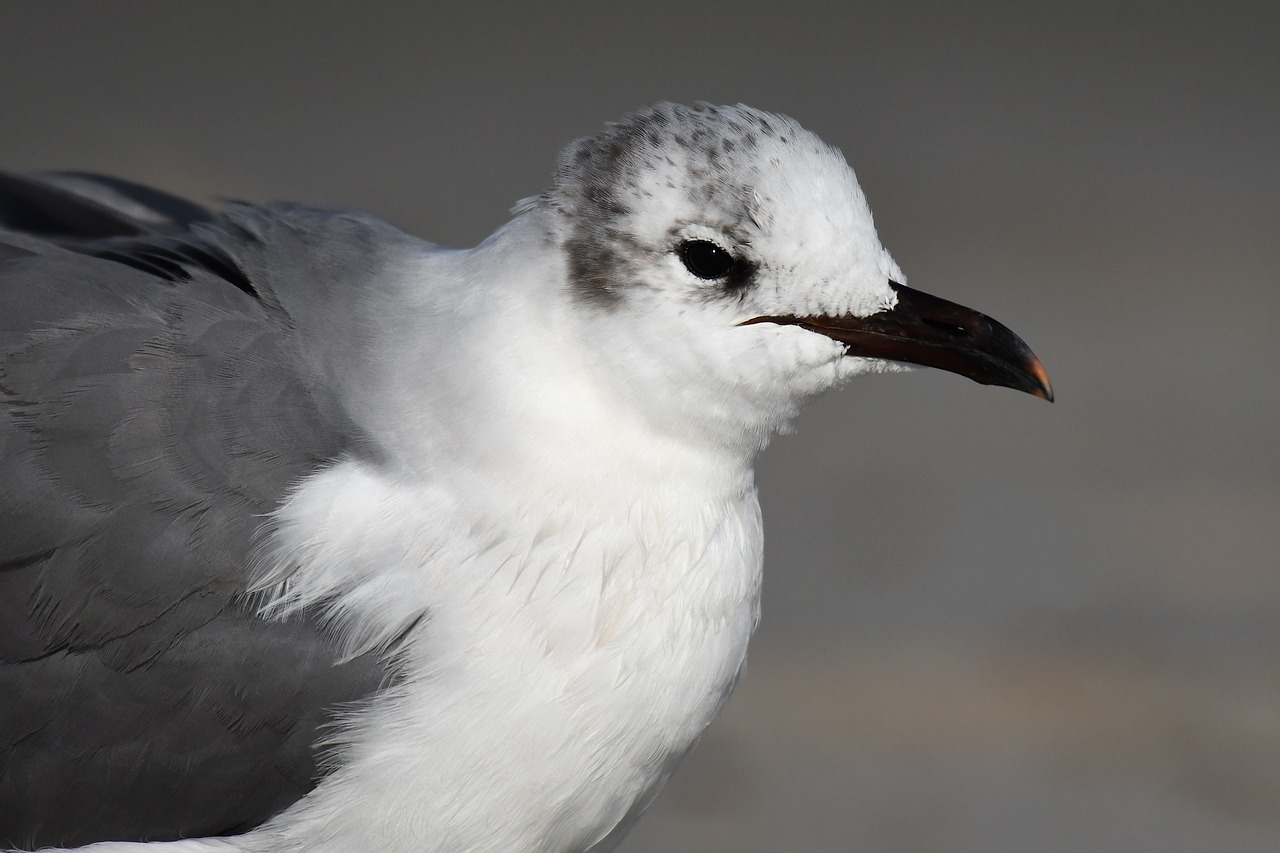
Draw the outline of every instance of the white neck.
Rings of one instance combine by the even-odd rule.
[[[413,625],[400,651],[402,681],[359,716],[344,736],[343,767],[310,796],[237,844],[243,850],[382,851],[581,851],[604,840],[618,823],[638,813],[728,697],[758,615],[762,534],[748,452],[698,433],[657,430],[586,365],[590,358],[543,280],[510,287],[509,246],[527,253],[540,232],[519,220],[476,251],[427,255],[422,266],[455,264],[477,280],[500,282],[487,292],[463,275],[459,292],[440,294],[405,277],[392,304],[424,305],[386,318],[396,358],[384,358],[352,403],[385,453],[377,462],[349,459],[309,478],[277,514],[278,532],[263,560],[269,613],[319,606],[329,610],[351,654],[381,647]],[[425,327],[414,318],[439,316],[428,303],[440,298],[462,307],[446,329]],[[462,359],[472,370],[430,371],[437,358]]]

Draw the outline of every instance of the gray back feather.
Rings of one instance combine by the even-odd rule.
[[[370,655],[340,664],[330,638],[308,613],[280,623],[260,620],[245,597],[250,562],[270,514],[298,480],[344,454],[372,453],[327,377],[323,346],[297,332],[358,295],[361,281],[410,239],[366,215],[283,207],[239,207],[218,217],[180,200],[135,185],[82,175],[0,179],[0,274],[0,846],[70,845],[105,839],[158,839],[241,832],[284,808],[314,786],[325,770],[320,741],[345,708],[366,699],[393,675],[385,662]]]

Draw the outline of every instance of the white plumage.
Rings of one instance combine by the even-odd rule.
[[[840,155],[788,119],[748,109],[659,105],[565,151],[553,190],[519,205],[515,219],[474,250],[456,251],[409,243],[356,294],[336,300],[319,320],[299,319],[297,332],[365,436],[370,453],[345,455],[314,471],[283,496],[257,552],[253,585],[264,616],[281,619],[319,608],[348,659],[373,651],[393,655],[396,678],[384,691],[345,711],[345,724],[333,731],[336,768],[309,794],[255,829],[234,837],[145,845],[175,851],[562,853],[611,850],[726,701],[742,669],[759,608],[763,532],[751,469],[755,456],[809,398],[858,374],[936,357],[912,357],[895,330],[884,352],[858,338],[868,317],[892,317],[907,293],[900,271],[878,241],[864,197]],[[1048,395],[1034,358],[1014,364],[1016,380],[984,374],[985,362],[958,372]],[[322,340],[336,313],[356,346]],[[137,845],[110,843],[89,850],[132,851]]]

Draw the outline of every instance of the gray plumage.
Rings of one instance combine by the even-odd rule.
[[[292,207],[234,207],[220,218],[181,200],[124,182],[81,174],[0,179],[0,706],[0,846],[74,845],[101,839],[160,839],[232,833],[256,825],[310,791],[324,770],[322,740],[345,706],[369,696],[392,676],[373,653],[344,662],[310,613],[275,623],[257,617],[245,592],[259,528],[297,480],[333,458],[366,452],[358,432],[320,375],[327,362],[304,350],[296,329],[316,326],[317,306],[340,302],[409,238],[369,216]],[[275,267],[295,271],[287,283],[270,275]]]

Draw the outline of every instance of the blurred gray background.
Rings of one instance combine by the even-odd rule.
[[[901,1],[876,10],[801,3],[486,6],[444,11],[427,4],[210,3],[7,3],[0,7],[0,167],[83,168],[125,176],[199,198],[289,199],[359,204],[439,243],[472,246],[504,221],[511,203],[546,187],[560,145],[652,100],[742,102],[790,114],[846,153],[870,198],[882,236],[915,286],[991,313],[1021,333],[1046,363],[1059,395],[1056,405],[938,373],[871,377],[820,401],[759,462],[767,535],[765,615],[746,682],[622,851],[1272,851],[1280,849],[1280,366],[1280,18],[1276,5],[1097,3],[985,6]]]

